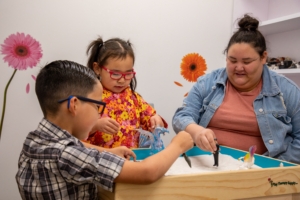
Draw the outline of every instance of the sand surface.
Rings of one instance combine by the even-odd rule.
[[[228,155],[222,154],[220,152],[219,157],[219,165],[218,167],[214,167],[214,160],[213,155],[208,155],[190,156],[191,164],[192,165],[191,169],[183,157],[179,157],[171,167],[166,173],[165,176],[173,175],[192,174],[196,174],[208,172],[223,171],[244,170],[249,170],[249,169],[245,167],[245,163],[234,158]],[[250,169],[250,170],[255,168],[262,168],[254,164]]]

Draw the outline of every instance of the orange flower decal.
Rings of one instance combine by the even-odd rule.
[[[181,67],[181,74],[187,81],[192,82],[196,82],[198,77],[199,77],[205,74],[205,72],[207,69],[206,62],[204,58],[200,55],[197,53],[191,53],[186,55],[182,58]]]

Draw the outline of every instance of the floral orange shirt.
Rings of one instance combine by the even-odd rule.
[[[97,131],[91,134],[87,140],[89,143],[106,148],[112,148],[120,146],[126,146],[129,148],[138,148],[139,140],[139,132],[135,130],[141,128],[144,130],[150,131],[151,124],[150,123],[150,118],[156,114],[155,109],[151,106],[137,93],[133,93],[129,87],[121,93],[113,93],[109,91],[104,88],[103,90],[102,101],[106,102],[106,107],[102,117],[109,117],[115,120],[120,124],[120,128],[118,134],[108,134],[103,132]],[[162,119],[166,129],[168,124]]]

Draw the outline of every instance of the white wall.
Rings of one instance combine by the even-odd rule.
[[[233,22],[237,28],[236,19],[242,17],[244,13],[249,13],[256,17],[260,22],[264,22],[270,20],[283,17],[288,18],[289,15],[298,14],[300,13],[300,1],[298,0],[238,0],[233,0]],[[297,62],[299,62],[300,58],[299,50],[300,42],[299,36],[300,32],[299,26],[293,29],[285,30],[283,26],[278,23],[273,22],[275,26],[281,27],[281,32],[277,33],[264,34],[266,41],[268,55],[270,58],[277,57],[288,57]],[[300,80],[299,73],[285,73],[284,75],[292,80],[300,87]],[[285,26],[286,25],[292,22],[285,22]],[[281,70],[276,70],[276,72],[283,73],[279,71]],[[233,29],[234,32],[236,29]]]
[[[8,90],[5,119],[0,144],[0,199],[15,200],[20,198],[14,176],[17,170],[17,161],[24,140],[28,132],[35,129],[42,116],[34,90],[35,81],[30,77],[37,74],[41,66],[56,59],[69,59],[85,65],[87,58],[85,54],[87,45],[99,35],[106,39],[113,37],[119,37],[125,39],[130,39],[134,46],[136,57],[135,68],[137,72],[138,87],[137,91],[149,102],[154,103],[158,113],[166,119],[169,124],[169,129],[171,133],[164,138],[166,146],[174,135],[171,125],[171,120],[176,108],[181,105],[184,94],[194,85],[184,80],[180,73],[180,65],[182,57],[188,53],[197,52],[206,59],[208,71],[225,66],[225,58],[222,53],[231,34],[232,1],[204,0],[146,0],[142,1],[136,0],[123,1],[119,0],[94,0],[84,1],[80,0],[48,1],[29,0],[25,1],[19,0],[1,0],[0,5],[0,45],[11,34],[18,32],[29,34],[41,43],[43,54],[41,61],[35,68],[17,72]],[[4,88],[14,70],[3,61],[3,55],[1,55],[0,64],[0,111],[2,111],[3,96]],[[26,95],[25,88],[28,82],[32,88]],[[173,81],[181,82],[185,87],[178,87]]]
[[[264,21],[276,18],[281,17],[299,12],[300,5],[300,1],[298,0],[283,0],[285,1],[279,0],[234,0],[233,18],[234,22],[236,18],[240,18],[241,17],[246,13],[253,14],[253,16],[257,18],[260,21]]]

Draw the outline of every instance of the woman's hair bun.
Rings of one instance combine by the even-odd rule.
[[[244,17],[239,20],[238,24],[240,28],[239,30],[256,31],[258,27],[259,23],[260,22],[256,19],[252,17],[247,14],[245,14]]]

